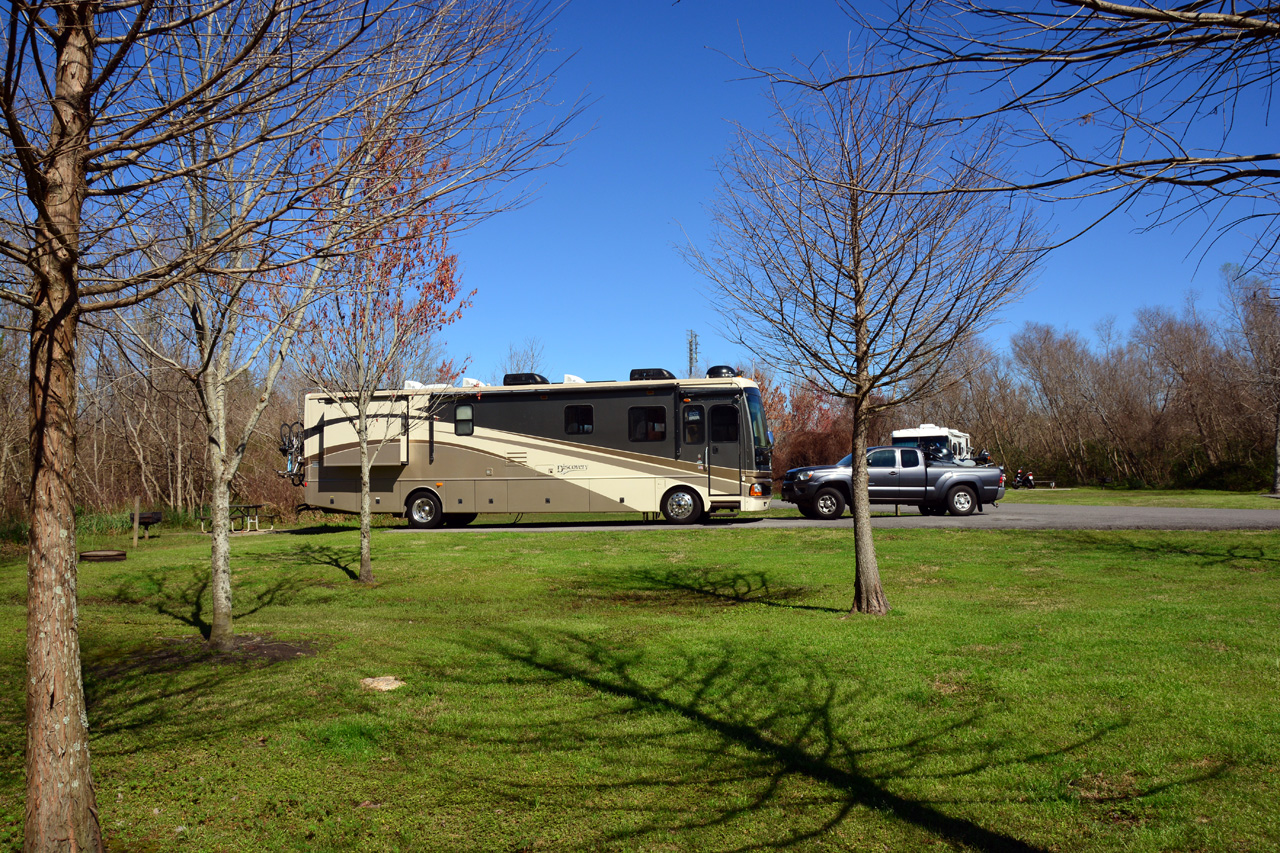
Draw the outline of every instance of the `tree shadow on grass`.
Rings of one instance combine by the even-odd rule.
[[[125,755],[206,740],[212,735],[237,730],[255,731],[279,724],[279,702],[268,694],[276,687],[258,682],[254,672],[315,655],[319,646],[311,641],[283,641],[259,635],[238,635],[235,650],[223,653],[194,638],[159,640],[136,646],[86,643],[83,652],[83,676],[87,712],[93,723],[94,748],[112,755]],[[234,696],[250,688],[255,702],[233,702],[234,711],[221,708],[219,697]],[[253,688],[241,686],[248,678],[256,680]]]
[[[145,575],[141,583],[135,581],[117,587],[113,595],[106,599],[107,603],[150,606],[156,613],[170,618],[181,624],[197,629],[204,640],[209,640],[213,625],[204,617],[206,602],[209,597],[210,577],[208,567],[194,566],[187,572],[154,570]],[[250,601],[249,606],[236,607],[233,613],[234,618],[249,617],[270,606],[288,604],[294,595],[306,587],[306,580],[282,575],[263,585],[240,585],[236,590],[236,598],[241,602]]]
[[[141,644],[102,641],[86,635],[81,645],[86,707],[93,724],[93,738],[100,744],[105,741],[108,754],[122,755],[198,741],[220,732],[258,729],[278,723],[278,707],[289,700],[270,695],[278,689],[272,681],[260,682],[256,671],[315,655],[319,646],[309,640],[285,640],[266,635],[237,633],[232,651],[219,651],[206,644],[212,627],[205,615],[209,597],[209,567],[196,564],[185,569],[153,570],[117,587],[112,597],[97,602],[130,605],[151,610],[179,624],[196,629],[200,635],[150,640]],[[261,574],[237,584],[235,618],[246,618],[273,606],[289,606],[295,595],[309,585],[306,579],[273,573],[265,583]],[[234,697],[244,689],[252,693],[254,702],[232,701],[221,707],[222,697]],[[251,679],[254,687],[240,686]]]
[[[341,571],[351,580],[356,581],[360,580],[358,570],[351,567],[359,563],[359,553],[357,549],[342,549],[321,545],[305,544],[294,550],[292,558],[299,564],[335,568]]]
[[[840,614],[848,611],[843,609],[796,603],[792,601],[809,593],[805,588],[772,584],[766,572],[721,571],[703,568],[659,570],[642,569],[627,578],[652,589],[684,593],[691,597],[707,599],[728,604],[751,604],[772,607]]]
[[[1023,767],[1082,750],[1121,731],[1128,723],[1100,724],[1091,732],[1047,751],[1018,751],[998,738],[975,741],[969,734],[984,723],[983,713],[970,707],[941,722],[923,721],[915,733],[899,722],[866,717],[864,706],[875,698],[870,689],[833,676],[820,663],[782,663],[727,647],[715,655],[649,656],[632,648],[618,650],[573,634],[510,633],[474,637],[465,644],[474,651],[525,667],[530,685],[566,685],[600,699],[565,705],[561,691],[548,700],[546,717],[531,709],[530,720],[543,719],[512,748],[534,742],[541,753],[592,751],[592,764],[603,767],[591,781],[576,777],[569,785],[580,793],[585,786],[594,813],[607,813],[610,804],[646,814],[621,820],[627,829],[604,828],[609,841],[642,844],[657,841],[725,850],[782,849],[813,840],[837,842],[854,826],[864,829],[867,810],[910,829],[899,840],[929,844],[936,840],[987,853],[1035,853],[1044,847],[960,814],[969,805],[995,804],[988,812],[1007,813],[1025,800],[995,787],[988,772],[1004,766]],[[536,784],[490,776],[467,783],[495,788],[498,795],[537,801],[548,785],[545,775]],[[485,731],[483,725],[467,728],[468,742],[489,737],[505,743],[514,736],[509,729]],[[469,678],[481,679],[485,672],[510,672],[508,667],[472,667]],[[1221,773],[1219,769],[1171,784],[1186,784]],[[967,781],[973,791],[958,799],[955,791]],[[932,796],[900,793],[911,789],[943,792]],[[670,794],[673,788],[687,788],[687,797]],[[781,812],[786,820],[769,822]]]
[[[1196,559],[1203,567],[1224,567],[1236,569],[1247,566],[1254,571],[1266,571],[1280,565],[1280,548],[1276,547],[1273,539],[1264,541],[1261,535],[1236,537],[1227,542],[1197,534],[1194,544],[1178,540],[1180,531],[1141,531],[1147,533],[1157,533],[1156,537],[1117,536],[1112,532],[1073,531],[1064,534],[1086,549],[1124,554],[1128,560],[1135,556],[1161,558],[1173,555]],[[1271,531],[1248,531],[1252,533],[1264,534]]]
[[[304,527],[288,528],[274,531],[279,534],[295,536],[312,536],[316,535],[355,532],[359,530],[358,526],[338,524],[316,524]]]

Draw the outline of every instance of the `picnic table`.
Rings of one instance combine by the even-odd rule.
[[[144,529],[145,537],[149,540],[149,530],[152,525],[161,523],[162,515],[161,511],[151,511],[147,512],[140,512],[136,514],[130,512],[130,522],[142,527]]]
[[[263,514],[261,511],[265,504],[230,504],[229,508],[230,512],[230,530],[235,533],[238,522],[242,531],[254,530],[261,531],[260,523],[263,518],[274,520],[275,516],[270,514]],[[202,532],[210,532],[205,529],[206,523],[211,523],[211,515],[201,515],[200,519]],[[271,523],[268,529],[273,531],[275,523]]]

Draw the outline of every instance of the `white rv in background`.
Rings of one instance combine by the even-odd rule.
[[[959,461],[971,460],[973,453],[970,435],[960,431],[933,424],[922,424],[917,428],[894,430],[891,434],[891,445],[917,447],[922,449],[947,450]]]

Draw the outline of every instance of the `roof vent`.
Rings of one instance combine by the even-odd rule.
[[[646,368],[642,369],[634,369],[630,371],[630,381],[671,380],[677,378],[669,371],[662,368]]]
[[[549,384],[548,380],[540,374],[534,373],[512,373],[504,375],[503,382],[503,386],[537,385],[535,384]]]
[[[564,374],[564,384],[585,384],[586,380],[576,375],[570,374]]]
[[[483,387],[484,383],[476,378],[464,377],[458,382],[458,387]]]
[[[712,379],[731,378],[738,377],[742,375],[741,371],[733,367],[725,365],[718,365],[710,368],[706,374],[706,378]]]

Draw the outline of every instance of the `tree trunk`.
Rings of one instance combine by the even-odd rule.
[[[230,553],[230,482],[225,476],[226,465],[221,453],[211,445],[210,456],[212,491],[210,498],[211,526],[211,564],[212,616],[208,639],[209,643],[220,651],[231,651],[234,646]]]
[[[210,493],[212,617],[208,639],[211,645],[221,651],[231,651],[234,646],[230,554],[230,485],[233,472],[228,464],[226,448],[226,403],[225,384],[212,375],[215,371],[210,369],[203,378],[206,385],[206,409],[208,432],[208,457],[211,489]]]
[[[368,441],[368,420],[367,416],[368,404],[365,392],[362,391],[357,423],[360,459],[361,483],[360,514],[360,558],[359,581],[369,584],[374,582],[371,557],[371,490],[370,459]]]
[[[891,609],[882,589],[874,545],[868,484],[868,471],[866,458],[868,417],[864,410],[865,402],[858,398],[854,407],[852,441],[852,483],[851,508],[854,526],[855,570],[855,598],[851,613],[885,614]]]
[[[75,413],[75,329],[78,318],[72,287],[63,282],[49,281],[51,291],[62,291],[36,307],[31,338],[31,517],[27,612],[27,715],[25,846],[26,851],[100,851],[102,844],[88,750],[88,726],[81,676],[77,604],[77,552],[74,513]]]
[[[1276,495],[1280,495],[1280,402],[1275,406],[1274,413],[1274,455],[1273,478],[1271,490],[1271,494]]]
[[[92,47],[93,12],[90,4],[68,4],[60,8],[55,113],[47,118],[50,125],[42,203],[33,240],[35,259],[30,341],[30,435],[31,475],[27,623],[25,851],[102,851],[102,843],[88,748],[88,724],[81,676],[77,603],[77,556],[74,498],[76,387],[76,334],[79,315],[78,270],[78,235],[85,188],[84,155],[88,145],[89,126],[86,87],[94,69]]]

